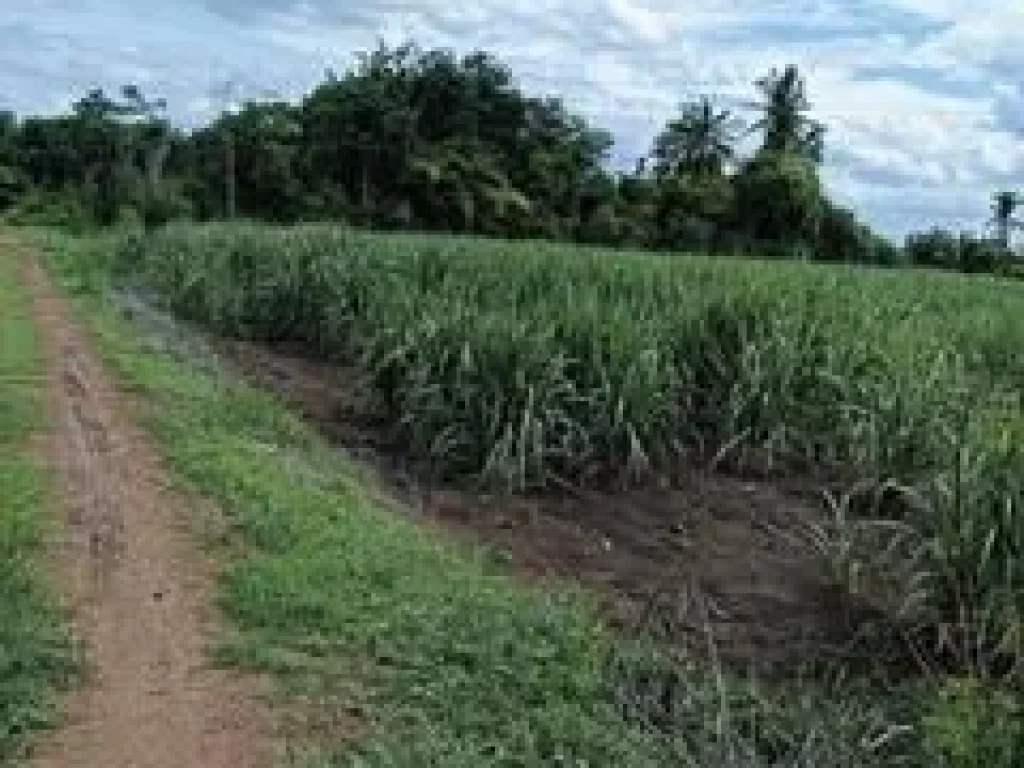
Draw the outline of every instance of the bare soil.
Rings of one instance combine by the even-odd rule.
[[[257,682],[206,666],[205,646],[217,624],[209,599],[216,567],[193,550],[187,528],[195,505],[186,496],[171,490],[158,458],[131,419],[129,399],[110,382],[63,301],[52,288],[33,255],[20,252],[46,362],[46,400],[52,424],[45,450],[60,479],[67,518],[64,540],[54,545],[54,557],[69,597],[78,635],[84,639],[89,668],[85,685],[69,699],[66,725],[37,747],[32,758],[37,766],[141,767],[222,766],[260,766],[272,763],[269,716],[259,700],[261,692]]]
[[[594,593],[613,625],[659,631],[677,645],[763,672],[785,671],[810,659],[849,659],[870,651],[854,649],[851,641],[874,613],[827,580],[820,555],[808,543],[805,526],[822,515],[822,498],[811,484],[755,482],[694,470],[671,487],[615,493],[577,489],[563,494],[487,497],[451,487],[438,488],[366,414],[353,373],[310,359],[291,347],[225,341],[219,351],[233,369],[261,387],[278,392],[331,439],[376,468],[384,488],[407,509],[414,510],[450,534],[492,548],[498,556],[531,578],[581,585]]]

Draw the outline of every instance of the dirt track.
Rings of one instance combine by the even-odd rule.
[[[53,554],[74,613],[77,633],[84,639],[89,667],[85,685],[69,699],[66,726],[39,745],[32,759],[37,766],[87,766],[97,768],[260,766],[272,763],[267,713],[253,697],[258,691],[253,682],[206,666],[205,647],[215,620],[208,603],[213,566],[195,551],[186,529],[191,504],[187,498],[171,490],[154,452],[132,422],[125,397],[111,384],[61,298],[52,289],[36,260],[5,241],[0,248],[20,254],[48,371],[46,399],[51,426],[46,452],[60,479],[67,518],[65,538]]]

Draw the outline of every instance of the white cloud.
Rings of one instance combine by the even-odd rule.
[[[652,9],[632,0],[608,0],[608,6],[614,19],[625,26],[627,30],[638,38],[652,44],[665,44],[677,25],[681,15],[678,11],[658,10]]]

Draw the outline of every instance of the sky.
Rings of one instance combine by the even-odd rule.
[[[934,225],[979,231],[989,217],[991,196],[998,188],[1024,188],[1024,2],[1013,0],[476,0],[470,4],[440,0],[197,0],[155,3],[144,0],[0,0],[0,107],[24,113],[61,112],[93,86],[115,89],[129,81],[168,99],[173,117],[185,124],[199,124],[224,102],[227,82],[240,97],[301,96],[331,69],[344,71],[359,51],[412,38],[423,47],[482,48],[498,55],[529,93],[561,95],[569,106],[616,136],[613,159],[622,165],[647,152],[654,134],[685,100],[708,93],[728,105],[754,98],[753,81],[773,68],[796,63],[805,74],[815,115],[829,128],[823,176],[832,194],[893,238]]]

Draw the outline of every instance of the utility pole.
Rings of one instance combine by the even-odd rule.
[[[229,126],[225,133],[226,159],[226,211],[228,219],[235,219],[237,210],[237,179],[235,163],[235,148],[234,135],[232,130]]]
[[[233,132],[228,116],[236,113],[237,109],[236,95],[238,90],[237,81],[229,79],[218,84],[211,89],[210,94],[218,102],[219,112],[218,118],[224,121],[222,125],[222,136],[225,153],[225,215],[229,220],[235,218],[237,210],[237,182],[235,144]]]
[[[223,130],[223,137],[225,152],[225,214],[228,219],[234,219],[237,214],[237,164],[235,135],[229,120],[225,119]],[[220,118],[237,115],[240,110],[238,98],[242,89],[236,80],[228,79],[214,86],[208,94],[219,103]],[[258,92],[258,97],[262,99],[280,99],[279,93],[272,89],[263,89]]]
[[[121,109],[138,119],[147,121],[159,131],[155,146],[148,147],[142,146],[145,166],[143,170],[145,178],[143,221],[147,231],[154,225],[154,208],[161,184],[163,167],[170,152],[170,133],[166,118],[167,103],[165,98],[148,99],[136,84],[122,86],[121,95],[127,104]]]

